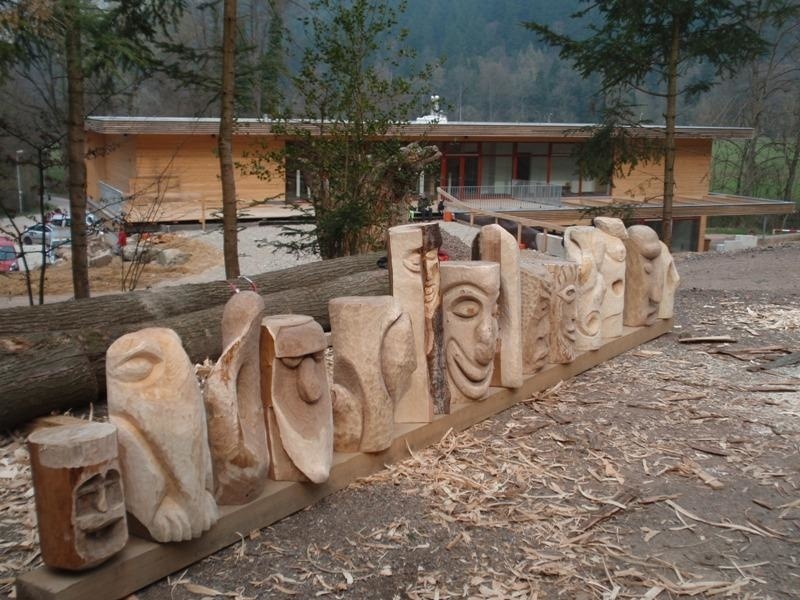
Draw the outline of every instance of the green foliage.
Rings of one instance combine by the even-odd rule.
[[[273,131],[294,138],[281,152],[261,152],[250,156],[245,171],[269,178],[269,161],[285,164],[289,170],[301,169],[309,193],[315,222],[311,229],[286,228],[284,245],[296,251],[317,250],[325,258],[359,253],[381,246],[386,227],[397,222],[406,212],[405,198],[413,189],[420,170],[438,154],[436,149],[408,148],[392,136],[392,130],[422,108],[421,99],[429,94],[425,83],[432,70],[427,67],[409,77],[399,77],[395,73],[415,56],[405,45],[406,32],[397,28],[397,17],[405,3],[395,9],[383,0],[316,0],[302,22],[310,37],[301,57],[298,73],[292,79],[298,106],[272,123]]]

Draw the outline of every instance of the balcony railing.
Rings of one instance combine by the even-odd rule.
[[[510,210],[530,210],[541,208],[561,207],[562,186],[543,183],[523,181],[515,181],[505,184],[498,184],[490,186],[454,186],[443,188],[450,194],[462,202],[479,209],[497,211]]]

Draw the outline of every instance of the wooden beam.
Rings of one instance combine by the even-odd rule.
[[[16,592],[18,600],[81,600],[89,597],[95,600],[122,598],[187,566],[225,547],[241,541],[240,535],[269,525],[345,487],[355,480],[380,470],[387,465],[407,458],[409,453],[437,443],[450,430],[461,431],[519,402],[529,399],[533,393],[543,390],[670,331],[672,319],[659,321],[651,327],[626,328],[623,336],[609,341],[599,349],[579,355],[571,364],[549,365],[537,374],[527,376],[522,387],[516,390],[492,388],[484,401],[454,406],[450,415],[437,415],[432,423],[396,425],[396,438],[388,450],[375,454],[336,454],[329,481],[319,485],[307,483],[269,481],[261,496],[247,505],[221,507],[220,521],[201,537],[188,542],[160,544],[132,537],[123,551],[106,563],[89,571],[78,573],[59,572],[43,567],[19,576],[16,581]]]
[[[707,216],[701,215],[699,218],[698,232],[697,245],[697,252],[705,252],[705,237],[707,226]]]

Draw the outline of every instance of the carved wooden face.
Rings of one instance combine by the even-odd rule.
[[[624,296],[626,269],[626,249],[622,240],[607,235],[606,242],[606,256],[601,268],[601,272],[606,282],[606,295],[604,301],[604,315],[608,318],[618,317],[622,314],[624,306]]]
[[[656,321],[660,304],[662,299],[664,282],[664,266],[661,256],[662,251],[661,244],[655,231],[645,225],[636,225],[628,228],[627,257],[626,306],[625,310],[626,314],[630,314],[630,321],[650,325]]]
[[[497,347],[498,332],[497,317],[497,303],[499,295],[499,267],[493,271],[486,269],[472,271],[468,266],[459,266],[455,263],[449,263],[448,270],[453,266],[455,278],[447,283],[443,293],[444,337],[446,368],[450,382],[464,397],[476,400],[481,399],[488,389],[492,374],[494,357]]]
[[[577,308],[576,304],[577,292],[576,282],[577,278],[577,267],[571,265],[559,269],[557,273],[553,291],[551,312],[553,329],[551,337],[551,343],[556,346],[556,352],[563,356],[574,355],[574,345],[576,338],[576,326]]]
[[[327,390],[327,383],[324,359],[324,351],[326,344],[324,333],[317,323],[310,319],[306,322],[294,325],[281,327],[275,340],[276,356],[274,367],[273,390],[281,392],[275,400],[291,402],[295,397],[305,403],[312,405],[318,402]]]
[[[199,399],[199,391],[192,366],[183,348],[179,337],[174,331],[160,328],[150,328],[128,334],[115,342],[111,347],[107,355],[107,377],[110,394],[126,398],[135,395],[147,400],[154,394],[159,397],[164,393],[164,388],[174,388],[174,393],[182,398],[195,396]]]
[[[74,542],[78,554],[88,559],[93,558],[106,552],[109,546],[116,546],[118,540],[127,538],[127,527],[125,517],[125,506],[120,472],[116,460],[101,466],[94,474],[87,470],[83,474],[74,491],[73,510]]]
[[[526,324],[529,334],[525,344],[525,351],[529,353],[528,367],[534,371],[542,368],[546,364],[550,350],[550,340],[551,326],[550,317],[551,307],[552,285],[547,277],[539,277],[527,276],[528,283],[533,288],[526,295],[526,301],[531,305],[525,309],[530,321]]]

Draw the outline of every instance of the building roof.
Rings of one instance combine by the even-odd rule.
[[[587,138],[592,134],[589,130],[593,123],[534,123],[466,122],[449,121],[445,123],[423,123],[413,122],[398,126],[394,133],[401,137],[416,139],[424,137],[434,140],[446,140],[453,141],[502,139],[506,140],[536,138]],[[88,131],[102,134],[175,135],[213,135],[218,133],[219,123],[218,118],[95,116],[86,118],[85,126]],[[753,129],[742,127],[677,126],[677,138],[690,139],[716,139],[749,138]],[[235,126],[235,133],[239,135],[268,135],[273,133],[271,121],[251,118],[239,118]],[[663,131],[663,126],[650,125],[638,128],[646,135],[657,136]],[[309,128],[314,128],[314,124],[309,124]]]

